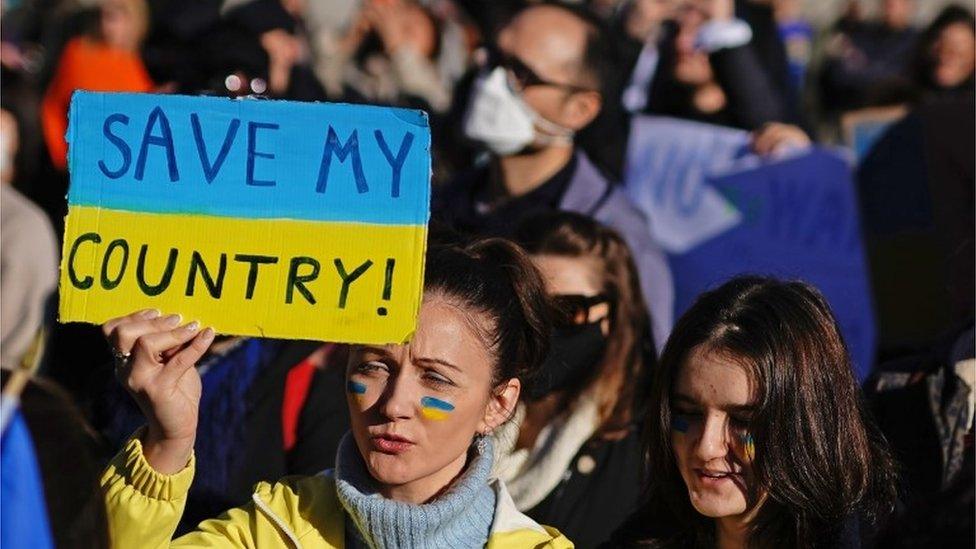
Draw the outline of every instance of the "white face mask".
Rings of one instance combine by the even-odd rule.
[[[509,86],[505,68],[497,67],[493,70],[479,75],[473,85],[472,92],[464,119],[464,134],[470,139],[484,143],[489,150],[501,156],[514,154],[535,143],[542,144],[571,143],[574,132],[543,118],[530,107]],[[536,132],[537,127],[547,133]]]

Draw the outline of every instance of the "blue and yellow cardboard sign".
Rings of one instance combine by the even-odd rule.
[[[163,95],[77,92],[72,98],[68,133],[71,182],[61,270],[59,319],[97,323],[147,307],[183,314],[225,334],[369,343],[402,342],[412,335],[421,297],[430,192],[430,132],[426,115],[420,111],[380,107]]]

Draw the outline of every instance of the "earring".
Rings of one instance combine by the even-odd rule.
[[[489,443],[488,440],[490,433],[479,433],[475,438],[475,445],[476,449],[479,454],[484,454],[488,451],[488,447]]]

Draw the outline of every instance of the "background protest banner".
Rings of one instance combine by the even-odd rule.
[[[744,132],[667,118],[645,117],[634,121],[625,178],[629,194],[652,221],[653,235],[668,253],[675,283],[675,317],[685,311],[702,291],[715,287],[736,274],[762,274],[805,281],[817,287],[830,302],[850,349],[859,380],[868,375],[874,359],[876,330],[854,186],[848,162],[830,151],[816,149],[776,161],[764,161],[746,152],[749,137]]]
[[[72,98],[68,133],[71,182],[61,272],[60,320],[98,323],[145,307],[177,312],[225,334],[371,343],[402,342],[412,334],[421,297],[430,190],[430,130],[423,111],[363,106],[157,95],[76,92]]]

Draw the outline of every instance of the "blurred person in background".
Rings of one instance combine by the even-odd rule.
[[[9,2],[1,3],[2,15],[0,20],[0,95],[3,99],[3,108],[14,114],[18,121],[20,147],[16,159],[15,187],[31,197],[43,162],[47,156],[39,118],[36,113],[40,110],[41,76],[45,58],[45,49],[38,43],[44,35],[56,34],[56,18],[50,15],[42,22],[37,3],[28,1],[14,6]]]
[[[923,94],[941,97],[973,93],[976,68],[976,21],[971,11],[961,6],[952,5],[945,8],[920,35],[915,65],[915,77]]]
[[[72,548],[109,549],[112,545],[109,535],[104,499],[99,488],[99,477],[107,457],[101,440],[65,391],[48,379],[34,375],[20,393],[18,411],[22,414],[31,438],[40,473],[50,529],[55,548]],[[5,389],[12,376],[5,368],[1,374]],[[28,529],[27,525],[5,523],[3,527]],[[8,486],[9,479],[4,478],[4,487]],[[30,543],[41,543],[36,538]]]
[[[39,115],[49,161],[37,181],[31,181],[31,196],[46,211],[59,238],[62,234],[67,208],[66,198],[68,185],[66,132],[68,125],[68,111],[72,93],[76,90],[148,92],[156,87],[141,57],[141,46],[149,29],[150,13],[145,0],[105,0],[98,3],[92,23],[79,29],[58,25],[57,29],[62,32],[81,31],[70,36],[58,57],[42,100]],[[93,395],[87,392],[98,365],[106,360],[103,341],[95,327],[79,323],[67,324],[58,323],[52,326],[48,351],[41,369],[74,397],[76,403],[88,413]],[[55,21],[64,16],[59,9],[41,13],[43,18]]]
[[[646,101],[646,112],[753,130],[771,122],[790,122],[793,118],[788,97],[775,81],[773,73],[764,61],[755,39],[759,37],[745,20],[735,18],[735,3],[731,0],[682,2],[673,16],[673,22],[661,45],[660,61]],[[774,35],[772,42],[782,51],[782,46]],[[779,72],[786,72],[785,61]]]
[[[851,17],[842,18],[835,27],[826,44],[826,55],[820,77],[821,97],[824,109],[830,114],[872,106],[900,102],[910,85],[912,55],[916,46],[918,31],[912,26],[915,12],[915,0],[881,0],[880,18],[873,21],[865,21]]]
[[[530,215],[555,210],[577,211],[605,223],[622,234],[630,246],[640,275],[643,294],[652,316],[654,340],[662,345],[670,328],[673,304],[673,285],[664,253],[648,237],[648,223],[611,179],[603,173],[575,143],[575,135],[597,118],[605,102],[611,100],[603,85],[612,79],[612,49],[600,20],[582,10],[551,2],[523,8],[497,35],[497,40],[482,55],[483,64],[469,94],[462,128],[467,138],[481,144],[488,152],[473,168],[458,174],[453,181],[436,190],[432,205],[433,218],[467,234],[511,236],[519,222]]]
[[[967,325],[952,331],[928,349],[881,365],[865,384],[868,402],[901,467],[903,500],[896,519],[880,534],[878,547],[912,547],[969,548],[976,543],[976,487],[974,483],[974,413],[976,409],[976,359],[974,355],[974,329],[971,318]]]
[[[44,134],[51,160],[54,166],[64,171],[67,166],[67,144],[64,137],[67,129],[67,118],[71,95],[75,90],[147,92],[154,88],[154,84],[140,56],[141,45],[147,34],[149,22],[148,6],[144,0],[104,0],[101,5],[101,17],[97,32],[91,36],[79,36],[69,41],[59,59],[53,78],[48,87],[41,105],[41,117]]]
[[[643,304],[637,272],[625,241],[615,232],[580,214],[561,212],[530,218],[519,227],[517,237],[541,272],[555,309],[556,323],[549,355],[535,378],[529,382],[514,418],[495,435],[499,458],[496,470],[509,489],[518,508],[536,520],[556,527],[581,548],[594,547],[606,539],[635,508],[639,494],[641,453],[636,409],[644,404],[647,372],[655,357],[650,339],[648,314]]]
[[[14,176],[14,158],[18,149],[18,125],[12,114],[5,110],[0,110],[0,293],[2,300],[0,307],[0,366],[11,369],[20,367],[25,356],[35,343],[44,342],[44,336],[54,319],[53,297],[57,288],[59,254],[56,236],[45,214],[33,203],[13,188],[11,182]],[[34,348],[38,354],[41,348]]]
[[[424,109],[435,115],[446,112],[451,103],[451,88],[467,66],[469,45],[458,19],[459,15],[451,3],[440,2],[441,17],[429,8],[413,0],[364,0],[353,14],[347,28],[336,31],[331,44],[323,45],[322,59],[317,62],[317,73],[331,98],[378,104],[405,106]],[[325,37],[315,37],[320,44]]]
[[[454,0],[331,0],[306,3],[302,10],[302,21],[310,48],[311,65],[329,100],[347,102],[402,106],[427,110],[433,135],[432,152],[433,184],[438,185],[451,178],[458,166],[466,165],[471,151],[455,137],[459,107],[455,101],[455,88],[462,80],[467,84],[473,48],[479,38],[476,24]]]
[[[938,339],[973,317],[976,280],[974,250],[974,193],[976,189],[976,101],[973,73],[976,63],[973,16],[967,9],[952,5],[944,10],[922,35],[915,75],[916,87],[910,98],[915,99],[908,114],[893,124],[876,141],[858,167],[857,176],[861,217],[864,226],[879,326],[879,346],[882,358],[896,359],[917,348],[931,348]]]
[[[147,39],[144,56],[151,71],[161,81],[172,81],[182,93],[218,95],[236,97],[254,95],[310,101],[323,100],[325,96],[309,65],[309,50],[300,20],[307,4],[299,1],[285,2],[278,0],[151,0],[153,9],[153,32]]]
[[[821,293],[803,283],[755,277],[738,277],[702,295],[678,321],[655,371],[645,425],[646,478],[649,484],[640,510],[618,531],[609,547],[680,547],[742,549],[747,547],[860,548],[862,536],[884,520],[894,506],[896,473],[886,443],[865,409],[836,320]]]
[[[806,82],[807,72],[813,53],[816,32],[812,25],[804,17],[802,11],[803,6],[801,0],[772,0],[771,3],[779,37],[783,44],[787,58],[789,77],[793,93],[798,97],[803,93]]]
[[[671,20],[680,0],[632,0],[624,5],[616,21],[615,37],[622,52],[621,67],[626,67],[629,73],[622,95],[622,102],[627,112],[636,113],[644,111],[647,106],[649,92],[660,63],[660,51],[662,42],[669,31],[665,23]]]
[[[802,111],[800,104],[800,90],[795,87],[791,77],[790,58],[781,28],[780,17],[796,22],[789,14],[790,9],[789,5],[784,6],[779,0],[735,0],[735,14],[749,25],[752,30],[752,39],[750,45],[776,94],[783,101],[784,115],[782,121],[806,127],[808,121]]]

